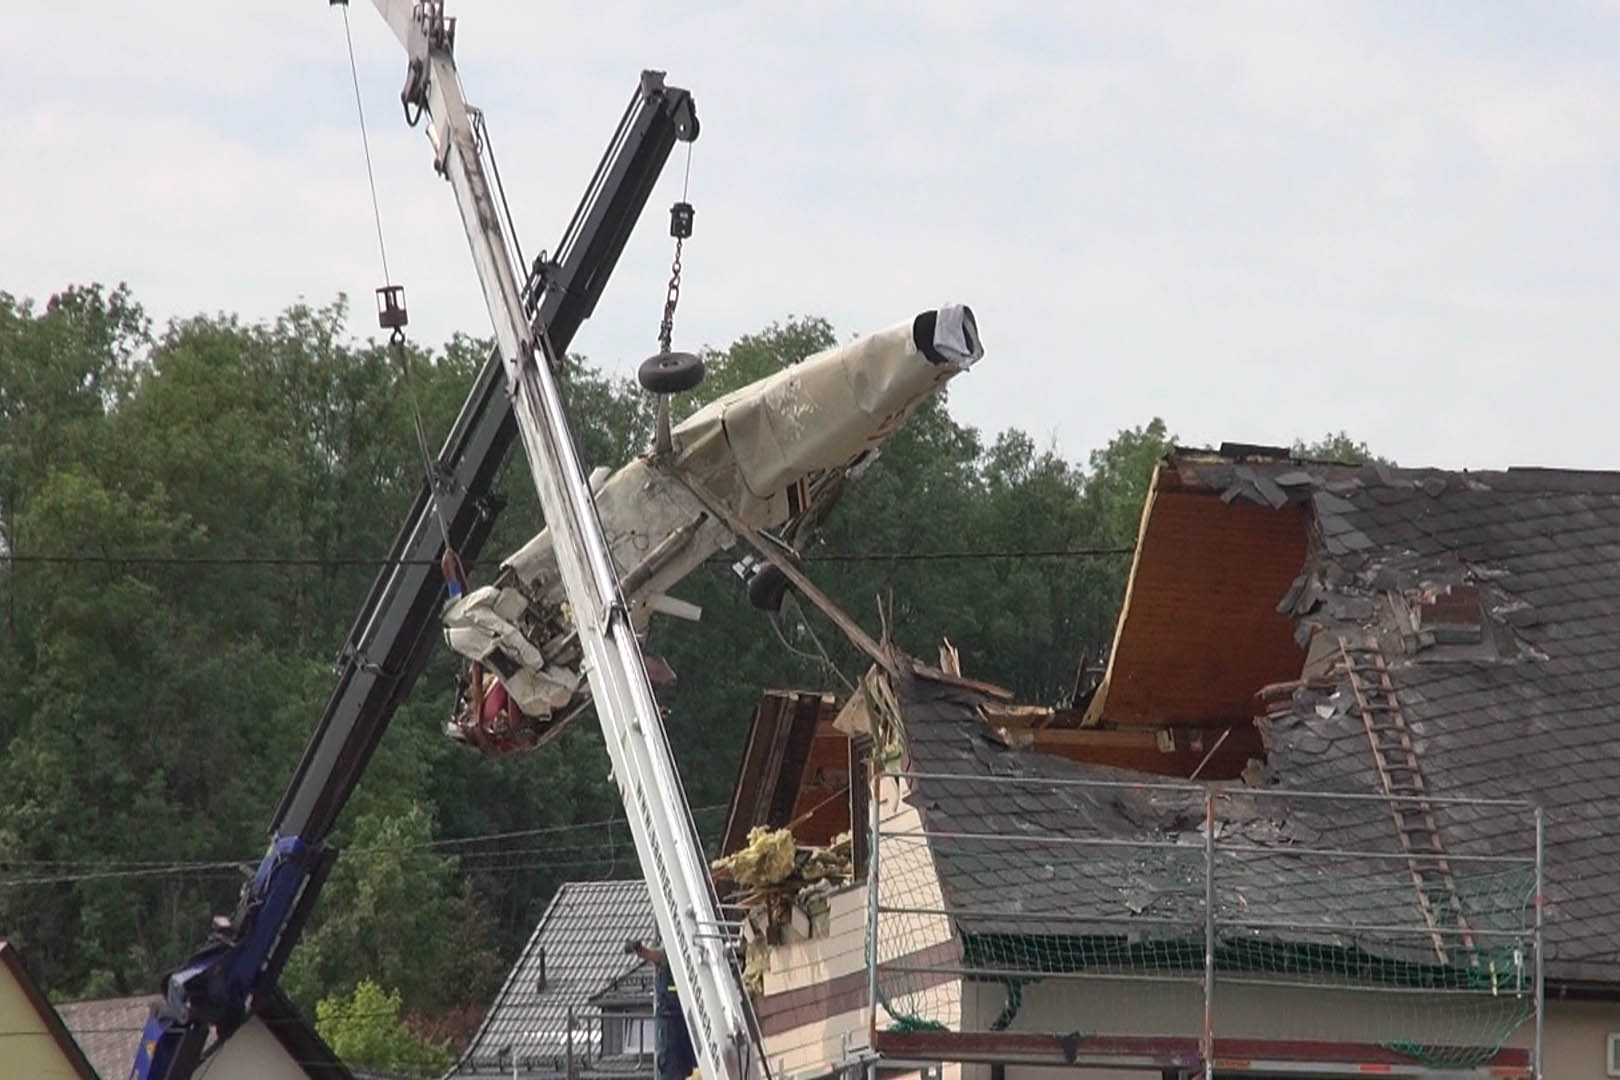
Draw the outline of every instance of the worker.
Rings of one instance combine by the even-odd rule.
[[[632,953],[655,968],[654,1008],[655,1068],[657,1080],[685,1080],[697,1069],[697,1062],[665,950],[658,945],[648,946],[639,941],[630,941],[625,944],[625,953]]]

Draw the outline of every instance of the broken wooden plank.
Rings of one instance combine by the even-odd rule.
[[[829,597],[796,565],[782,553],[779,545],[769,542],[754,528],[744,521],[700,481],[681,470],[671,468],[671,474],[680,482],[733,534],[745,540],[765,559],[783,573],[799,592],[817,607],[859,648],[886,670],[893,672],[896,668],[893,656],[874,639]]]
[[[952,675],[944,671],[912,660],[910,665],[914,673],[928,679],[977,691],[986,695],[1006,701],[1012,701],[1016,696],[1012,690],[994,684],[957,675]]]
[[[1055,711],[1052,707],[1029,705],[1008,704],[997,702],[986,702],[980,706],[980,712],[992,726],[1014,728],[1044,728],[1051,719]]]

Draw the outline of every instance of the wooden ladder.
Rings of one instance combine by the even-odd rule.
[[[1472,964],[1477,962],[1473,935],[1440,835],[1411,738],[1383,653],[1371,635],[1362,645],[1353,645],[1342,635],[1338,641],[1343,662],[1363,723],[1372,755],[1406,859],[1419,904],[1440,964],[1449,964],[1446,934],[1436,909],[1437,901],[1449,915]],[[1356,656],[1363,657],[1362,667],[1357,665]]]

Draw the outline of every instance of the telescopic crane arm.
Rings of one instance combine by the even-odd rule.
[[[663,942],[703,1074],[713,1080],[742,1080],[764,1074],[754,1023],[727,949],[718,904],[607,540],[597,516],[594,497],[577,454],[554,375],[559,358],[550,339],[530,331],[494,196],[483,170],[473,123],[462,95],[453,57],[454,23],[444,16],[442,0],[373,0],[409,55],[405,108],[425,110],[435,167],[452,186],[495,330],[519,436],[538,493],[583,654],[586,673]]]
[[[445,547],[434,513],[434,501],[443,515],[451,547],[469,560],[478,555],[501,506],[493,482],[516,432],[504,347],[495,351],[483,367],[435,463],[433,488],[423,483],[338,656],[335,687],[273,816],[270,845],[233,916],[217,918],[210,942],[164,979],[163,1000],[144,1030],[132,1076],[141,1080],[190,1080],[211,1031],[224,1041],[250,1016],[257,1016],[310,1075],[348,1076],[278,989],[277,979],[320,892],[335,855],[326,840],[395,711],[420,675],[435,640],[445,583],[438,564]],[[539,259],[516,308],[529,341],[546,340],[559,355],[592,312],[676,140],[694,140],[699,129],[690,94],[665,84],[661,73],[645,72],[600,165],[552,257]]]

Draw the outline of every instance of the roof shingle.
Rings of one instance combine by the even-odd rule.
[[[548,1069],[562,1061],[567,1049],[567,1027],[570,1008],[580,1017],[593,1010],[589,1000],[641,963],[636,957],[623,953],[626,940],[650,940],[656,929],[646,885],[641,880],[565,883],[555,895],[452,1076],[469,1075],[503,1065],[508,1069],[514,1052],[520,1067]],[[582,1024],[575,1033],[575,1053],[581,1053],[580,1039],[594,1036],[595,1028]]]
[[[1374,634],[1388,666],[1428,791],[1437,796],[1522,798],[1542,806],[1546,817],[1547,972],[1555,980],[1620,982],[1620,904],[1620,831],[1612,827],[1620,805],[1620,512],[1620,473],[1529,469],[1500,472],[1338,468],[1312,467],[1316,540],[1299,591],[1321,597],[1320,604],[1294,606],[1294,617],[1318,632],[1357,641]],[[1292,714],[1264,726],[1272,780],[1296,787],[1365,791],[1382,790],[1359,713],[1347,703],[1343,675],[1332,694],[1300,689]],[[1389,596],[1414,600],[1457,587],[1479,590],[1484,642],[1477,646],[1389,633]],[[1441,824],[1447,851],[1480,854],[1516,842],[1486,824],[1452,813]],[[1353,532],[1367,536],[1372,547],[1350,552],[1331,540]],[[1333,600],[1372,601],[1354,611]]]

